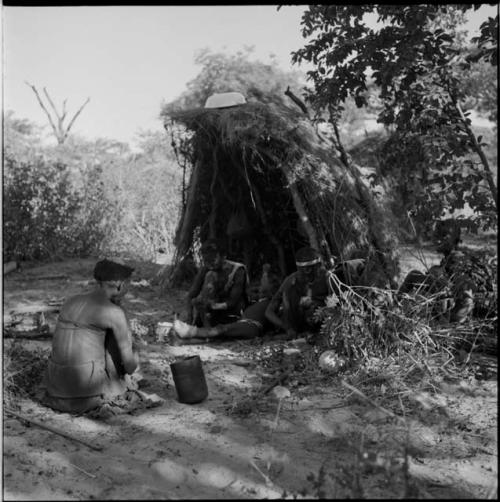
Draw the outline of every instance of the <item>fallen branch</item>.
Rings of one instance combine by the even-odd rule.
[[[67,279],[70,277],[69,276],[65,274],[47,275],[38,276],[34,275],[30,275],[26,274],[25,278],[29,280],[54,280]]]
[[[77,438],[66,432],[61,431],[53,427],[33,419],[27,418],[13,411],[4,408],[4,412],[21,420],[34,425],[66,438],[82,444],[94,450],[98,451],[102,451],[102,447],[96,446],[81,439]]]
[[[350,406],[349,403],[341,403],[336,405],[318,406],[305,406],[301,407],[301,406],[297,407],[296,409],[300,411],[317,410],[327,410],[338,409]]]
[[[352,391],[352,392],[360,397],[377,409],[391,417],[400,419],[400,417],[399,417],[392,412],[382,407],[378,404],[369,398],[362,392],[356,388],[352,386],[343,380],[342,379],[341,383],[343,386]]]
[[[92,478],[96,478],[96,475],[90,473],[81,468],[74,464],[70,463],[69,463],[70,465],[88,476]]]
[[[230,364],[245,367],[251,366],[255,366],[256,362],[252,360],[236,359],[222,359],[217,361],[219,362],[217,363],[224,364]]]
[[[273,486],[273,483],[269,477],[260,470],[253,460],[250,460],[250,464],[263,478],[264,479],[267,486]]]

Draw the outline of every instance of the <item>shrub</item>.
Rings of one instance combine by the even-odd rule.
[[[111,221],[104,216],[112,214],[108,206],[103,203],[103,189],[98,180],[99,170],[91,167],[83,178],[81,186],[75,186],[69,168],[61,162],[48,162],[41,157],[36,158],[28,162],[19,162],[10,156],[5,157],[3,213],[4,223],[3,254],[8,259],[43,259],[66,256],[81,256],[90,254],[97,249]]]

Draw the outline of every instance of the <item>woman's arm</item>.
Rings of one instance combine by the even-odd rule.
[[[191,287],[187,294],[185,302],[185,321],[191,324],[193,321],[193,307],[192,300],[197,297],[200,293],[202,288],[205,276],[207,271],[205,267],[202,267],[198,272],[194,279]]]
[[[278,315],[279,309],[282,303],[283,295],[283,283],[278,290],[273,296],[270,301],[267,307],[265,312],[265,316],[272,324],[281,329],[286,329],[285,323],[283,321]]]
[[[126,374],[130,374],[134,372],[138,365],[139,361],[138,354],[133,351],[132,342],[132,332],[126,318],[124,311],[118,307],[108,307],[106,314],[106,324],[111,333],[111,335],[114,339],[120,358],[120,362]]]

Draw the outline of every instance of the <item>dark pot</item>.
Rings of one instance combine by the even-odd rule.
[[[201,360],[199,356],[190,356],[170,364],[173,378],[178,396],[178,401],[182,403],[191,404],[198,403],[204,400],[208,395],[208,390],[206,381],[202,366]]]

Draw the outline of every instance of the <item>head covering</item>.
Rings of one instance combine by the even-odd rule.
[[[112,261],[107,259],[104,259],[96,263],[94,270],[94,278],[98,281],[107,281],[124,280],[130,277],[134,269],[128,266],[123,264],[116,261]]]
[[[309,266],[321,263],[320,255],[317,251],[310,247],[303,247],[296,252],[295,257],[296,264],[298,267],[303,266]]]

